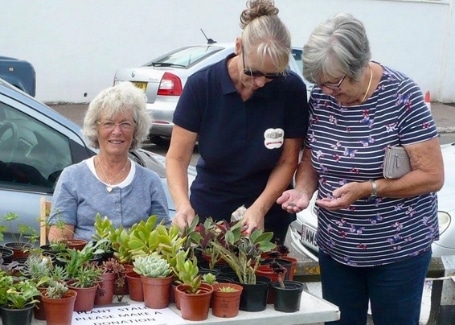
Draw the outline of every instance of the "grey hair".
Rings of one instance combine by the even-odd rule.
[[[354,80],[359,80],[363,69],[371,59],[371,55],[369,43],[363,23],[350,14],[344,13],[340,13],[315,28],[308,41],[303,48],[303,75],[309,81],[317,84],[322,81],[329,80],[345,75]]]
[[[89,107],[84,118],[83,127],[83,133],[94,148],[99,148],[98,132],[97,123],[102,116],[106,116],[112,118],[119,114],[132,114],[135,125],[132,144],[129,149],[135,149],[141,146],[142,142],[147,138],[151,124],[151,117],[146,110],[146,97],[143,91],[136,87],[130,82],[121,82],[121,83],[103,90],[90,102]]]
[[[243,47],[246,52],[255,48],[258,58],[264,62],[265,57],[269,57],[278,70],[285,71],[289,63],[289,58],[291,46],[291,39],[290,32],[278,16],[279,9],[274,6],[274,2],[270,0],[249,0],[247,3],[247,9],[243,10],[240,16],[240,25],[243,30],[242,37],[242,41]]]

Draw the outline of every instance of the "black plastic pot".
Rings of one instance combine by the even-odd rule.
[[[242,293],[240,299],[240,310],[254,312],[266,310],[268,293],[270,283],[270,279],[263,277],[257,277],[256,284],[241,284],[243,288]]]
[[[300,310],[301,295],[304,287],[303,283],[296,281],[283,281],[285,286],[283,289],[278,282],[271,283],[271,287],[274,292],[275,296],[274,305],[274,309],[278,311],[290,313],[295,312]]]
[[[14,251],[6,247],[2,246],[0,246],[0,256],[3,260],[3,263],[6,264],[11,263],[13,260]]]

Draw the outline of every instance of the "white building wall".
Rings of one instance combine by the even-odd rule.
[[[102,89],[111,85],[115,70],[120,67],[138,66],[169,50],[185,45],[205,42],[201,29],[211,38],[220,41],[233,41],[241,32],[239,25],[239,16],[245,5],[245,0],[70,0],[3,1],[0,13],[0,55],[16,57],[30,61],[35,67],[37,76],[37,98],[46,102],[88,102]],[[350,12],[365,23],[370,42],[374,60],[407,73],[412,78],[421,86],[423,91],[430,90],[434,101],[455,102],[455,37],[454,0],[424,0],[418,1],[396,0],[275,0],[281,17],[291,31],[294,45],[302,47],[315,26],[340,11]]]

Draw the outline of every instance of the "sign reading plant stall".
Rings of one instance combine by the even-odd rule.
[[[145,306],[143,302],[130,302],[129,304],[113,305],[106,307],[95,308],[90,311],[82,312],[74,312],[73,315],[72,325],[102,325],[125,324],[154,324],[152,325],[175,323],[181,322],[181,317],[180,317],[168,308],[160,309],[152,309]]]

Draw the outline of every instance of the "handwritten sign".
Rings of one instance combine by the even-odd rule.
[[[150,324],[157,325],[162,324],[177,323],[182,321],[181,317],[168,308],[160,309],[152,309],[145,306],[143,302],[130,302],[128,305],[114,306],[95,308],[90,311],[82,312],[74,312],[72,323],[74,325],[107,325],[130,324]]]

